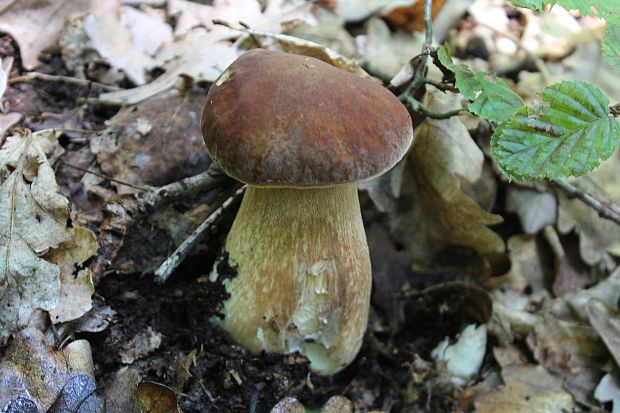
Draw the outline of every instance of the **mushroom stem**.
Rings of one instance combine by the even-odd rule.
[[[253,352],[263,351],[281,353],[298,351],[309,358],[311,369],[320,374],[333,374],[348,365],[359,351],[367,321],[371,282],[370,259],[360,209],[356,185],[349,183],[327,187],[305,188],[279,187],[260,187],[249,185],[231,230],[228,235],[225,246],[231,265],[237,269],[237,277],[223,281],[231,297],[224,303],[222,326],[241,344]],[[217,272],[211,274],[212,281],[217,279]]]

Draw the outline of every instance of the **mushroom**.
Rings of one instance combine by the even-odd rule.
[[[210,275],[211,280],[223,282],[230,297],[223,303],[221,325],[238,342],[252,352],[301,353],[309,359],[311,369],[320,374],[333,374],[348,365],[359,351],[367,322],[372,281],[369,254],[360,209],[356,182],[384,173],[402,158],[412,142],[412,121],[407,111],[395,96],[379,84],[342,70],[312,57],[255,49],[242,55],[226,69],[209,90],[202,118],[202,130],[210,156],[228,175],[247,184],[247,189],[224,246],[228,262],[237,272],[236,278],[218,274],[217,265]]]

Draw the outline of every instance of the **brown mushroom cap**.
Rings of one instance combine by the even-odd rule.
[[[378,175],[389,169],[402,158],[412,141],[412,121],[406,109],[393,94],[380,85],[311,57],[254,49],[242,55],[222,74],[209,91],[202,117],[202,130],[209,153],[225,172],[236,179],[253,185],[274,186],[320,186],[352,182]]]

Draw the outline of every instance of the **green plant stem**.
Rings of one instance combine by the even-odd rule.
[[[557,179],[552,181],[553,184],[564,191],[569,197],[578,199],[596,211],[600,217],[607,219],[614,222],[620,226],[620,208],[610,202],[605,202],[600,200],[562,179]]]

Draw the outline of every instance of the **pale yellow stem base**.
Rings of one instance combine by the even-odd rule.
[[[330,187],[302,189],[294,188],[269,188],[249,186],[226,242],[231,266],[237,265],[238,276],[225,283],[231,297],[224,304],[225,319],[220,323],[238,342],[253,352],[263,351],[281,353],[298,351],[310,358],[312,371],[322,374],[333,374],[348,365],[359,351],[367,322],[371,285],[371,270],[367,244],[361,217],[356,184],[345,184]],[[211,277],[214,281],[218,275],[214,272]]]

